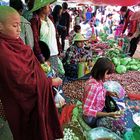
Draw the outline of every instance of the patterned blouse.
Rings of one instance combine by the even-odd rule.
[[[103,86],[103,82],[101,81],[97,81],[91,77],[90,78],[85,84],[85,95],[86,97],[84,99],[83,111],[84,115],[89,116],[97,117],[96,116],[97,112],[102,112],[103,109],[105,105],[105,101],[106,91],[104,87]]]
[[[92,51],[87,50],[84,48],[80,48],[75,45],[72,45],[66,52],[66,58],[65,56],[67,64],[77,64],[79,62],[80,58],[85,58],[87,61],[87,59],[91,59],[92,57]]]

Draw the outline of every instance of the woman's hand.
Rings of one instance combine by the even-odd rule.
[[[82,57],[83,58],[79,58],[79,62],[85,62],[86,60],[86,58]]]
[[[109,111],[108,116],[115,118],[118,118],[122,116],[122,113],[119,111],[115,111],[117,112],[110,112]]]
[[[62,79],[58,77],[57,78],[53,78],[52,81],[52,85],[57,87],[58,86],[62,85]]]

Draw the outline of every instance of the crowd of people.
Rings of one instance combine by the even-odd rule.
[[[26,1],[29,10],[25,12],[23,2],[19,0],[11,0],[9,6],[0,6],[0,45],[1,49],[0,58],[0,64],[1,68],[0,73],[0,99],[2,102],[7,120],[14,140],[53,140],[63,138],[63,132],[59,121],[58,110],[56,104],[57,93],[59,88],[62,90],[62,85],[65,79],[70,80],[76,80],[78,77],[78,63],[83,62],[90,62],[92,59],[92,52],[87,42],[89,38],[85,35],[82,34],[83,25],[89,24],[90,29],[90,33],[87,31],[88,36],[95,35],[96,39],[102,29],[107,34],[113,35],[121,25],[122,28],[117,36],[122,36],[127,32],[126,36],[130,39],[130,45],[129,54],[132,58],[136,50],[140,37],[140,12],[132,12],[129,8],[124,6],[120,8],[119,14],[118,25],[117,25],[113,18],[114,13],[112,12],[105,14],[105,7],[92,9],[91,7],[87,7],[82,11],[78,9],[73,10],[71,16],[68,11],[68,5],[65,1],[62,5],[55,5],[52,10],[50,6],[53,0],[44,2],[42,1],[38,4],[34,1]],[[105,105],[106,95],[117,97],[117,94],[106,91],[103,86],[103,83],[107,75],[114,72],[114,64],[107,58],[104,57],[97,60],[96,64],[90,63],[91,70],[90,77],[86,83],[85,89],[86,95],[83,102],[83,120],[91,127],[97,127],[101,117],[110,117],[115,118],[121,116],[116,111],[112,112],[107,112]],[[61,107],[66,103],[64,95],[60,95],[58,101]],[[49,70],[47,76],[41,67],[42,63],[46,65]],[[69,38],[70,46],[66,51],[65,47],[65,40]],[[66,72],[62,74],[59,65]],[[107,28],[100,29],[101,24]],[[98,15],[102,13],[100,20]],[[70,29],[73,22],[72,29]],[[28,19],[24,18],[28,16]]]

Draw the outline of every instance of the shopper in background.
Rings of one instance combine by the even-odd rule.
[[[135,52],[135,51],[137,47],[137,43],[139,39],[140,38],[136,37],[133,36],[136,31],[137,27],[137,20],[130,20],[131,16],[135,13],[129,9],[125,6],[123,6],[123,8],[122,6],[120,10],[120,14],[124,19],[124,25],[122,33],[123,35],[125,32],[127,28],[128,31],[127,36],[130,40],[130,44],[129,55],[132,57]]]
[[[57,42],[59,53],[62,51],[62,46],[60,42],[60,36],[58,31],[65,32],[66,28],[66,26],[64,26],[60,25],[60,21],[62,13],[62,7],[60,5],[56,5],[53,10],[51,15],[52,17],[52,19],[56,29],[56,34]]]
[[[66,30],[59,30],[59,34],[61,35],[62,51],[64,51],[65,44],[65,40],[68,35],[69,37],[69,32],[70,26],[71,18],[68,12],[68,5],[65,1],[62,5],[62,9],[63,9],[60,21],[59,20],[59,24],[62,26],[65,26],[66,28]]]
[[[33,31],[34,39],[34,49],[33,49],[36,56],[41,63],[44,63],[45,61],[45,59],[42,53],[40,48],[39,43],[40,40],[44,42],[49,46],[50,52],[50,60],[49,60],[53,69],[54,69],[57,74],[58,74],[58,49],[56,35],[56,30],[54,24],[50,18],[49,19],[50,11],[50,5],[47,0],[46,5],[42,3],[43,5],[39,4],[41,5],[37,6],[35,5],[31,11],[33,12],[33,17],[30,22],[31,22],[31,26]]]

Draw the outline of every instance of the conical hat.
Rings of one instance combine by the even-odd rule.
[[[34,5],[32,9],[31,8],[31,12],[33,12],[47,5],[47,4],[51,4],[57,0],[35,0],[34,3]]]
[[[73,42],[78,41],[86,41],[87,39],[80,33],[78,33],[74,36],[73,41]]]

